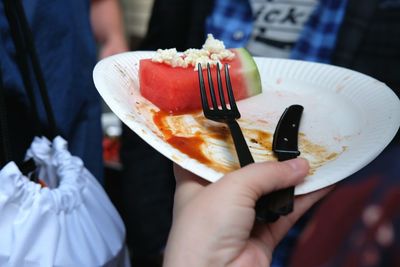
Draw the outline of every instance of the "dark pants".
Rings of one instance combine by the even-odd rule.
[[[122,194],[121,198],[122,204],[122,216],[127,228],[127,232],[128,244],[131,250],[133,261],[137,258],[159,254],[164,248],[172,221],[172,211],[175,182],[172,167],[172,162],[151,147],[132,131],[124,125],[121,140],[121,160],[123,167],[121,180]]]

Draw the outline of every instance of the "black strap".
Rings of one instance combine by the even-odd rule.
[[[35,127],[34,132],[37,136],[45,135],[50,139],[56,137],[58,133],[53,112],[47,92],[46,84],[43,75],[37,55],[32,34],[29,27],[23,7],[20,0],[4,0],[4,10],[8,21],[11,34],[15,45],[16,53],[16,61],[21,74],[25,89],[29,99],[31,107],[31,112]],[[14,160],[10,144],[10,135],[8,125],[6,108],[5,93],[1,73],[0,74],[0,120],[1,132],[0,136],[2,141],[1,148],[3,154],[0,158],[0,163],[3,165],[9,161]],[[40,122],[39,112],[36,103],[32,78],[35,78],[45,110],[48,122],[48,133],[47,136]],[[32,158],[19,164],[17,163],[22,173],[26,175],[30,174],[30,178],[34,181],[38,181],[36,171],[35,173],[36,166]]]
[[[17,63],[23,79],[25,89],[29,98],[36,126],[36,135],[45,135],[44,129],[40,127],[40,122],[38,109],[36,103],[32,80],[32,70],[36,83],[37,83],[48,121],[48,132],[47,137],[52,140],[58,133],[53,112],[48,95],[46,85],[37,55],[32,33],[29,27],[23,7],[20,0],[4,0],[4,8],[9,23],[10,29],[15,46],[16,49]]]
[[[0,133],[1,141],[0,145],[1,149],[0,160],[0,167],[3,167],[7,162],[11,161],[13,157],[12,155],[12,151],[10,145],[10,139],[8,125],[7,112],[5,98],[5,91],[3,87],[3,80],[1,70],[0,72]]]
[[[8,127],[8,123],[7,110],[5,98],[5,92],[2,75],[0,70],[0,141],[1,139],[0,147],[0,151],[3,153],[0,153],[0,168],[1,168],[10,161],[14,160],[14,156],[11,147],[11,143],[10,132]],[[32,172],[37,168],[33,159],[28,160],[21,163],[17,163],[21,172],[25,175],[30,176],[31,180],[38,182],[37,172]]]
[[[38,136],[42,130],[40,127],[40,122],[39,115],[36,103],[32,84],[30,74],[29,60],[26,55],[27,54],[24,43],[20,28],[16,11],[13,7],[14,3],[13,4],[9,3],[12,1],[4,0],[4,9],[6,16],[8,20],[10,31],[15,46],[16,52],[16,62],[22,77],[23,82],[30,104],[30,113],[34,123],[33,124],[35,128],[33,133]]]

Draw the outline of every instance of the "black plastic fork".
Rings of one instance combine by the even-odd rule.
[[[225,75],[226,87],[229,103],[229,108],[227,105],[223,88],[221,76],[220,65],[216,65],[217,73],[217,79],[219,99],[221,104],[219,109],[217,98],[215,94],[210,64],[207,64],[207,72],[210,96],[212,104],[210,108],[210,104],[209,106],[201,65],[199,63],[198,68],[200,90],[203,112],[205,117],[211,120],[228,124],[236,150],[239,161],[241,167],[245,166],[254,162],[253,158],[248,147],[239,125],[236,120],[240,118],[240,113],[237,107],[233,92],[229,74],[229,65],[225,63]]]
[[[220,102],[220,108],[215,94],[210,64],[207,64],[207,72],[209,89],[209,93],[211,101],[211,107],[209,104],[204,80],[202,67],[200,63],[198,65],[198,72],[200,88],[200,92],[203,112],[206,118],[215,121],[228,124],[239,161],[241,167],[242,167],[255,162],[248,147],[240,127],[236,120],[240,118],[240,113],[237,107],[232,88],[229,72],[229,65],[225,64],[224,68],[225,72],[225,83],[229,104],[228,108],[224,92],[219,63],[216,67],[218,93]],[[265,195],[258,200],[256,207],[256,217],[258,221],[267,222],[275,222],[280,216],[280,215],[270,210],[268,205],[275,200],[267,195]]]

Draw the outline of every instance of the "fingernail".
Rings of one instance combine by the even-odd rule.
[[[304,159],[300,158],[295,158],[297,159],[294,159],[286,161],[292,169],[293,171],[297,171],[302,170],[306,167],[307,163],[308,162]]]

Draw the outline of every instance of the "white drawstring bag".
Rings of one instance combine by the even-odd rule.
[[[119,215],[101,186],[89,171],[85,168],[81,159],[71,155],[67,149],[67,143],[62,137],[56,137],[52,143],[47,139],[36,137],[27,153],[27,157],[32,157],[35,161],[40,179],[48,186],[44,187],[38,183],[33,182],[23,175],[15,163],[11,161],[0,170],[0,266],[15,267],[95,267],[99,266],[116,267],[130,267],[130,262],[125,243],[125,227]]]

